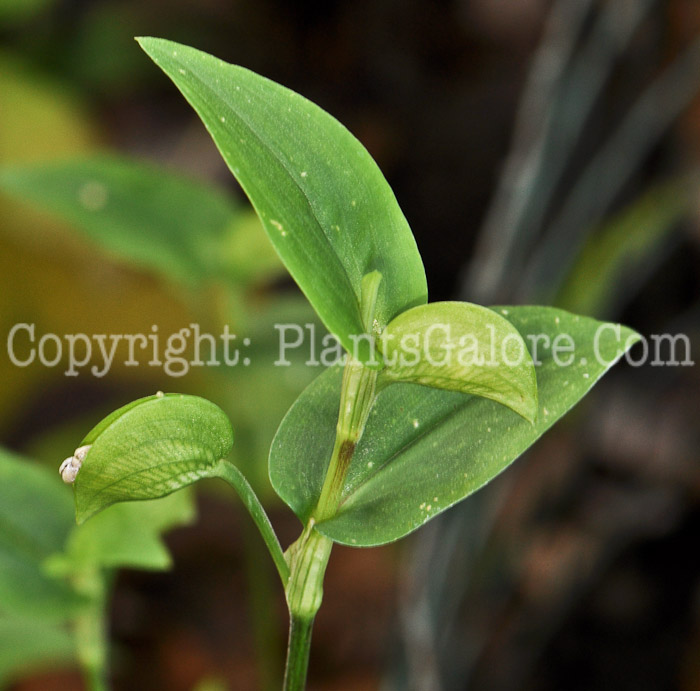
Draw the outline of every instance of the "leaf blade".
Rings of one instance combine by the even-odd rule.
[[[546,352],[538,352],[539,416],[532,426],[517,414],[485,398],[407,384],[396,384],[381,391],[349,467],[338,514],[315,527],[336,542],[358,546],[373,546],[399,539],[484,485],[502,471],[573,406],[639,337],[632,331],[619,326],[619,338],[608,329],[599,340],[600,364],[594,356],[592,339],[599,328],[618,328],[552,308],[534,307],[508,307],[504,315],[523,335],[573,333],[579,359],[590,358],[584,366],[579,361],[567,368],[559,367]],[[302,521],[307,520],[320,492],[328,459],[332,450],[340,384],[339,371],[329,370],[308,387],[281,423],[270,454],[270,476],[276,491]],[[303,424],[305,410],[312,412],[313,428]]]
[[[197,50],[168,41],[146,37],[137,39],[146,53],[169,76],[200,116],[228,165],[250,199],[279,255],[330,331],[336,334],[349,351],[354,347],[350,336],[365,333],[360,311],[362,277],[377,269],[383,277],[375,315],[381,328],[403,310],[428,300],[424,269],[410,229],[383,175],[362,145],[335,119],[296,93],[240,67],[230,65]],[[362,342],[359,355],[362,360],[369,359],[369,347]]]
[[[233,431],[226,415],[214,404],[200,397],[175,394],[152,396],[130,404],[109,416],[86,436],[81,445],[90,444],[90,448],[74,483],[77,521],[82,523],[97,512],[119,501],[159,498],[205,477],[209,477],[219,460],[227,456],[233,444]]]
[[[412,383],[486,397],[508,407],[532,423],[537,413],[537,388],[535,370],[526,345],[519,333],[508,321],[490,309],[466,302],[438,302],[409,309],[391,321],[383,333],[380,342],[384,344],[384,356],[394,362],[379,376],[386,381]]]

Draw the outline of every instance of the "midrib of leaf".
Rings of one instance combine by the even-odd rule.
[[[124,475],[105,485],[93,494],[94,499],[102,494],[116,485],[118,485],[126,480],[132,480],[143,474],[150,473],[169,466],[181,465],[190,466],[186,461],[171,461],[150,466],[141,470],[131,472]],[[208,463],[202,466],[192,465],[189,470],[184,470],[169,477],[174,480],[180,480],[188,474],[193,472],[197,473],[200,478],[208,474],[222,459],[217,459],[210,464]]]

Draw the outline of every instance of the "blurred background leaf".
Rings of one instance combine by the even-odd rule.
[[[55,214],[80,230],[106,253],[138,269],[149,270],[171,281],[195,284],[208,280],[230,278],[232,273],[227,249],[244,243],[235,237],[238,221],[251,213],[239,209],[230,196],[225,195],[212,186],[183,179],[165,170],[124,158],[105,156],[40,165],[0,168],[0,190]],[[265,254],[274,256],[267,243],[259,242],[258,247],[263,256],[261,267],[265,269]],[[246,226],[246,235],[255,237],[256,226],[249,222]]]

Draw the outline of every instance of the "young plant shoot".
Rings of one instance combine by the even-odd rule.
[[[631,330],[544,306],[488,308],[461,302],[428,303],[425,272],[413,235],[386,180],[364,147],[334,118],[298,94],[245,69],[228,64],[195,49],[161,39],[140,38],[140,46],[172,80],[199,115],[229,167],[250,200],[277,253],[329,331],[336,336],[347,353],[343,365],[326,369],[299,397],[280,424],[269,454],[269,477],[276,492],[302,522],[301,536],[284,553],[264,510],[245,478],[227,458],[235,440],[229,420],[217,406],[198,397],[161,393],[131,403],[108,416],[78,444],[76,454],[62,465],[63,478],[73,482],[79,524],[113,503],[162,497],[205,477],[219,477],[233,485],[260,531],[282,580],[291,617],[284,689],[291,691],[305,687],[313,620],[321,604],[324,573],[334,542],[360,547],[384,544],[401,538],[493,479],[584,396],[639,337]],[[566,338],[566,353],[557,347]]]

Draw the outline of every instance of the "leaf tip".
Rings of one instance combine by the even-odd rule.
[[[157,52],[158,47],[171,42],[165,39],[149,36],[136,36],[134,39],[145,53],[155,61],[155,54]]]
[[[509,406],[515,412],[532,425],[536,423],[539,411],[539,407],[537,389],[532,392],[532,395],[523,395],[522,405],[516,406]]]
[[[76,504],[75,519],[78,526],[82,525],[92,516],[97,512],[86,510],[78,504],[76,499]]]

